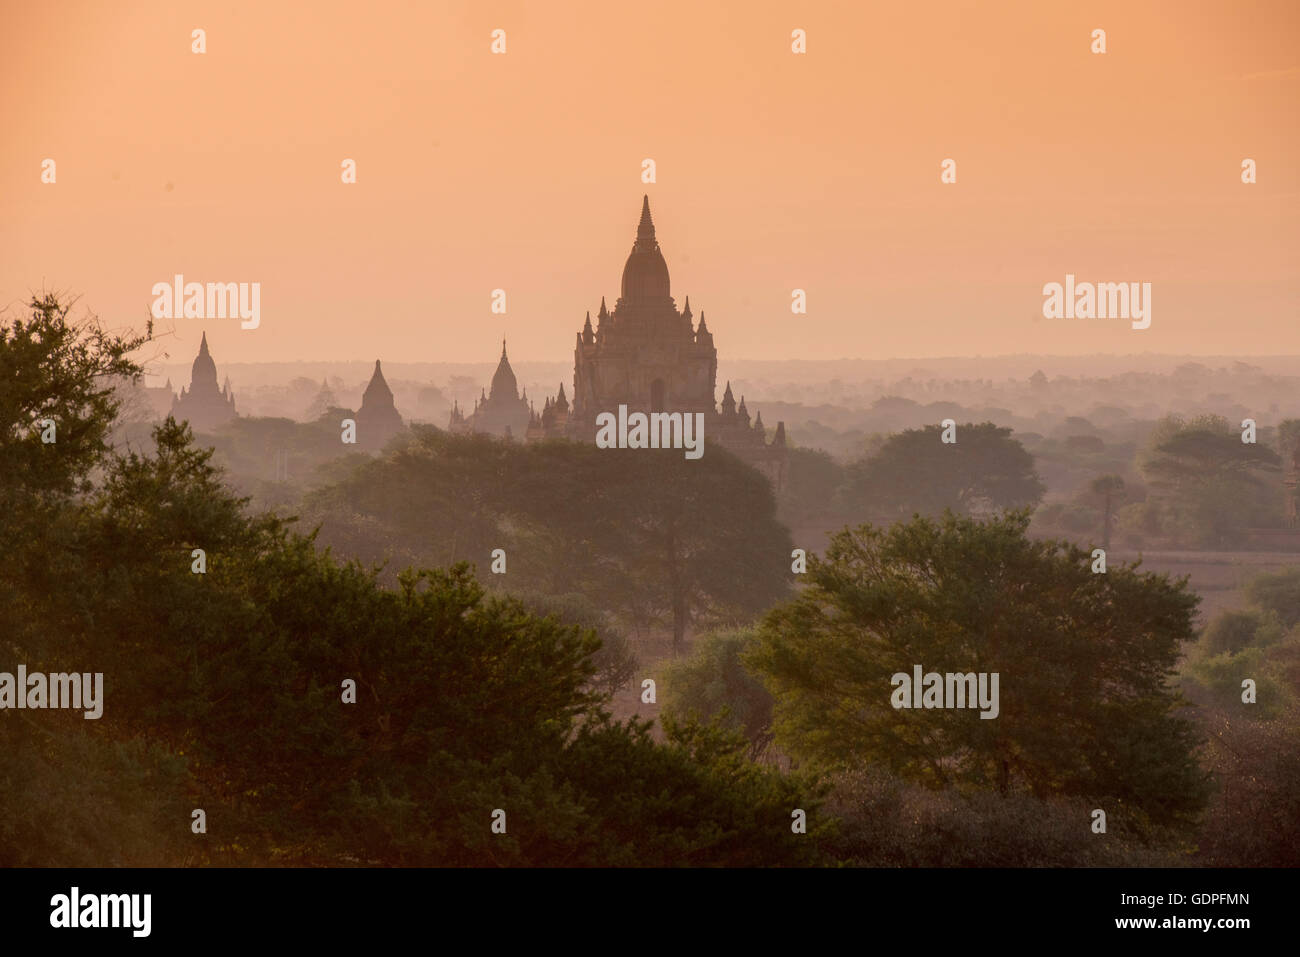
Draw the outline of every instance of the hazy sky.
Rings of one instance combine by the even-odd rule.
[[[676,299],[704,312],[723,357],[760,359],[1042,353],[1300,353],[1300,3],[1238,0],[1094,3],[631,2],[31,3],[4,0],[0,34],[0,109],[6,146],[0,153],[0,306],[15,306],[40,287],[72,291],[111,325],[144,325],[155,284],[181,272],[189,281],[261,282],[261,327],[242,331],[235,320],[174,319],[162,344],[173,360],[192,358],[204,327],[217,361],[348,359],[489,361],[506,335],[517,359],[566,359],[587,310],[616,299],[644,193],[648,193]],[[1152,327],[1138,332],[1125,320],[1044,320],[1042,286],[1071,272],[1084,282],[1152,282]],[[807,290],[808,315],[790,313],[793,288]],[[491,314],[491,290],[506,289],[508,314]],[[1241,161],[1258,162],[1258,184],[1241,183]],[[957,161],[957,184],[939,182],[944,158]],[[807,30],[807,54],[791,53],[793,29]],[[357,184],[341,183],[343,159],[357,160]],[[206,29],[207,53],[191,53],[192,29]],[[657,183],[642,185],[642,159],[656,160]],[[1107,53],[1089,52],[1095,28],[1106,30]],[[506,54],[489,52],[495,28],[506,30]],[[44,159],[57,161],[57,183],[40,182]]]

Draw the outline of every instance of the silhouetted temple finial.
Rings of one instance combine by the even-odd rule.
[[[655,244],[655,230],[650,211],[648,200],[648,195],[643,195],[643,206],[637,232],[637,244],[651,245]]]
[[[377,358],[371,379],[363,392],[363,407],[377,408],[381,406],[386,407],[393,406],[393,395],[382,373],[380,362]]]

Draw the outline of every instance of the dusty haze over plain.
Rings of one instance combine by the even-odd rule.
[[[232,320],[160,322],[169,362],[190,362],[204,327],[219,363],[308,360],[494,362],[504,334],[516,361],[566,361],[585,312],[615,298],[645,191],[649,196],[677,302],[704,312],[725,359],[1128,353],[1259,355],[1300,352],[1300,245],[1296,115],[1300,115],[1300,5],[1225,2],[1056,4],[623,4],[592,3],[219,5],[215,4],[7,4],[0,39],[0,104],[9,146],[0,157],[0,306],[20,304],[39,287],[72,291],[112,326],[144,325],[155,281],[261,282],[261,328],[244,331]],[[1080,280],[1153,283],[1152,328],[1135,332],[1125,320],[1043,320],[1041,288],[1072,271]],[[790,314],[791,289],[807,289],[808,315]],[[490,313],[490,291],[507,290],[508,315]],[[807,55],[791,54],[792,29],[807,30]],[[357,160],[357,185],[339,182],[344,158]],[[957,160],[958,183],[939,183],[944,158]],[[488,52],[494,28],[507,31],[507,54]],[[1258,184],[1241,183],[1241,160],[1258,162]],[[1094,28],[1107,30],[1107,54],[1089,52]],[[207,30],[207,53],[191,53],[191,29]],[[57,160],[57,184],[40,183],[43,159]],[[642,159],[657,161],[657,183],[641,184]]]

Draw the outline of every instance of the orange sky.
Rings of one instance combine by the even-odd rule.
[[[205,327],[217,362],[307,359],[492,361],[507,335],[512,359],[567,358],[586,310],[616,298],[644,192],[648,192],[676,298],[704,311],[723,357],[759,359],[1045,353],[1300,354],[1300,4],[1242,2],[999,3],[601,2],[26,3],[2,0],[0,99],[6,146],[0,153],[0,306],[19,304],[40,287],[70,290],[111,325],[144,325],[155,281],[261,282],[261,327],[177,318],[162,345],[173,359],[189,360]],[[1123,320],[1043,320],[1041,288],[1070,272],[1082,280],[1153,283],[1152,328],[1136,332]],[[791,315],[790,290],[807,289],[809,315]],[[507,290],[508,315],[490,313],[490,291]],[[1258,184],[1240,183],[1242,158],[1258,161]],[[957,160],[958,183],[940,184],[939,162]],[[790,31],[807,30],[808,54],[790,53]],[[340,183],[342,159],[358,161],[358,184]],[[507,31],[507,54],[488,52],[493,28]],[[1107,54],[1089,52],[1094,27],[1107,30]],[[644,157],[657,161],[658,183],[640,183]],[[207,30],[207,53],[190,53],[193,28]],[[57,184],[40,183],[43,159],[56,159]]]

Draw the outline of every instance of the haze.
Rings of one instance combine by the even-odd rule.
[[[0,41],[0,108],[10,146],[0,158],[0,306],[24,302],[37,287],[71,291],[111,326],[144,326],[154,283],[181,273],[192,280],[262,283],[262,325],[249,331],[228,320],[163,322],[165,361],[189,363],[204,327],[219,363],[310,360],[492,363],[505,336],[515,361],[565,362],[586,311],[617,297],[620,271],[633,239],[643,191],[649,193],[676,299],[704,312],[726,360],[869,358],[1010,354],[1263,355],[1300,352],[1300,233],[1297,229],[1298,8],[1292,3],[1098,3],[1085,10],[1038,4],[913,4],[877,9],[857,4],[588,4],[314,4],[307,9],[167,3],[11,5]],[[1137,332],[1124,320],[1043,320],[1041,287],[1071,272],[1086,280],[1153,283],[1153,326]],[[792,289],[807,290],[808,315],[791,315]],[[940,184],[940,162],[956,159],[958,183]],[[808,54],[791,54],[792,29],[807,30]],[[491,30],[507,31],[507,54],[490,54]],[[507,315],[489,312],[494,288],[507,290]],[[1107,30],[1107,54],[1090,53],[1092,29]],[[343,159],[357,160],[358,183],[340,183]],[[191,53],[191,29],[207,30],[207,53]],[[43,159],[57,160],[57,184],[40,182]],[[1241,183],[1241,161],[1258,163],[1258,183]],[[641,183],[642,159],[656,160],[657,182]]]

